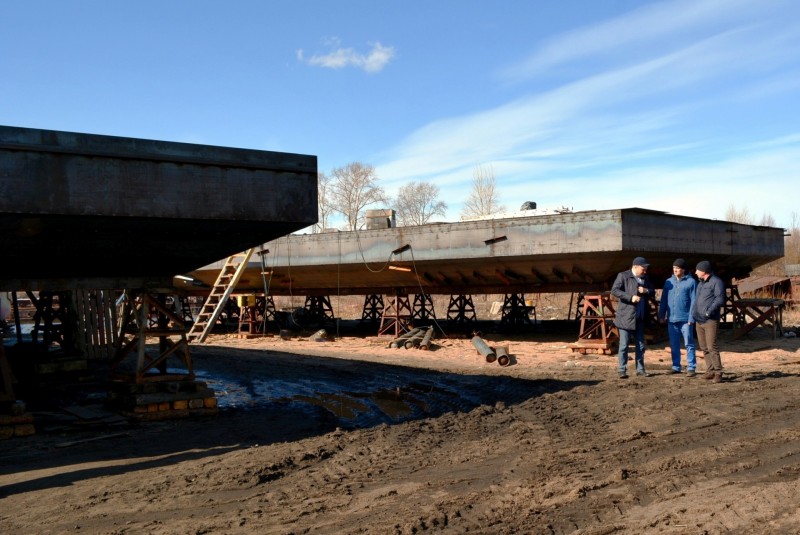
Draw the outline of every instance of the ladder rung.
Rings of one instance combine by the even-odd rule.
[[[211,326],[215,323],[223,305],[227,300],[229,292],[233,289],[233,282],[238,280],[253,250],[253,249],[231,255],[226,260],[202,308],[187,337],[189,339],[204,339]],[[202,330],[202,334],[197,332]]]

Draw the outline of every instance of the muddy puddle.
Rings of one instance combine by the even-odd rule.
[[[541,393],[544,389],[540,382],[503,377],[469,376],[411,369],[397,368],[391,371],[336,375],[328,377],[307,377],[294,379],[276,378],[243,379],[199,372],[198,379],[204,381],[215,390],[220,410],[284,410],[288,408],[308,414],[310,418],[318,418],[321,410],[327,419],[333,418],[342,428],[369,427],[383,423],[394,423],[433,416],[455,411],[466,412],[480,405],[494,405],[499,402],[511,404]]]

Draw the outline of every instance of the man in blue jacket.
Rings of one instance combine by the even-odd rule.
[[[694,278],[687,274],[685,259],[679,258],[673,262],[673,275],[664,283],[659,308],[659,318],[661,322],[666,322],[669,336],[672,360],[672,372],[678,375],[681,371],[681,338],[685,346],[687,355],[687,377],[694,377],[696,373],[696,355],[693,330],[694,330],[694,320],[691,315],[696,295],[696,282]]]
[[[705,379],[711,380],[715,383],[721,383],[723,379],[723,370],[719,351],[717,345],[717,338],[718,326],[721,318],[720,311],[725,302],[726,295],[724,282],[712,272],[710,261],[702,261],[696,265],[696,274],[698,279],[695,302],[692,311],[692,316],[696,323],[697,338],[700,349],[704,352],[706,367]]]
[[[618,328],[620,337],[618,356],[618,371],[620,379],[627,379],[628,345],[632,339],[635,344],[635,363],[638,376],[649,376],[645,370],[644,362],[645,344],[644,329],[648,314],[648,300],[654,296],[655,291],[647,276],[648,263],[643,257],[637,257],[633,260],[632,268],[618,274],[612,286],[611,292],[619,301],[614,322]]]

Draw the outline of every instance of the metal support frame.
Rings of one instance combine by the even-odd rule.
[[[174,295],[175,303],[175,310],[177,314],[181,317],[185,325],[192,325],[194,321],[191,304],[189,298],[180,296],[181,295]]]
[[[433,301],[431,295],[422,293],[414,294],[414,301],[413,299],[411,318],[412,320],[428,321],[436,318]]]
[[[361,322],[377,322],[381,320],[384,309],[384,302],[381,294],[371,294],[365,296],[362,312]]]
[[[332,309],[329,296],[325,295],[321,296],[315,296],[306,296],[304,307],[303,307],[306,312],[306,322],[311,325],[323,325],[328,321],[335,321],[335,316]]]
[[[411,327],[411,307],[409,301],[408,295],[397,293],[396,295],[388,298],[381,319],[381,323],[378,331],[378,335],[390,333],[396,338],[402,334],[409,331]]]
[[[76,348],[74,330],[69,328],[70,317],[74,317],[75,310],[70,308],[71,297],[70,292],[62,292],[40,291],[38,297],[29,291],[25,291],[35,308],[34,318],[34,325],[31,331],[31,339],[34,344],[38,344],[41,335],[41,343],[45,350],[54,344],[60,346],[65,352],[73,352]]]
[[[265,296],[251,295],[246,296],[241,296],[239,308],[240,308],[238,330],[239,334],[260,335],[264,335],[266,331],[267,313],[267,301]]]
[[[577,292],[577,296],[575,298],[576,292],[572,292],[570,298],[570,310],[573,311],[572,305],[573,299],[575,303],[574,312],[575,315],[574,319],[576,322],[580,320],[582,316],[583,312],[583,306],[584,292]],[[569,318],[569,314],[568,312],[568,320]]]
[[[505,294],[502,309],[501,324],[507,324],[512,326],[529,325],[533,324],[536,320],[536,307],[532,305],[527,305],[524,294]],[[533,322],[530,320],[533,315]]]
[[[112,374],[117,378],[132,377],[135,383],[166,381],[193,381],[195,377],[184,322],[166,303],[165,295],[151,294],[145,290],[128,290],[121,301],[120,326],[115,354],[111,362]],[[135,368],[131,371],[122,369],[122,365],[130,355],[136,355]],[[148,339],[158,338],[158,351],[155,355],[147,349]],[[181,372],[168,372],[168,364],[184,366]],[[151,326],[149,320],[150,314],[158,314],[157,326]]]
[[[276,309],[274,299],[272,295],[264,296],[265,303],[264,307],[265,321],[276,321]]]
[[[615,310],[612,303],[610,293],[603,293],[599,294],[584,294],[580,296],[578,302],[583,304],[580,316],[580,328],[578,341],[571,345],[572,350],[583,353],[594,352],[610,354],[619,341],[619,333],[617,328],[613,323],[615,316]]]
[[[461,295],[451,295],[447,313],[447,320],[449,323],[462,324],[468,324],[476,321],[476,316],[474,304],[471,295],[459,294]]]

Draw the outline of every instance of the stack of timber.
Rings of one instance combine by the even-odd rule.
[[[14,437],[18,437],[29,436],[35,434],[34,419],[32,413],[26,412],[24,403],[18,401],[10,404],[3,403],[3,407],[0,407],[0,441]]]
[[[217,401],[213,389],[209,388],[205,382],[197,381],[173,381],[134,383],[119,381],[113,381],[109,388],[109,402],[120,411],[123,415],[142,420],[161,420],[200,416],[218,415]]]

